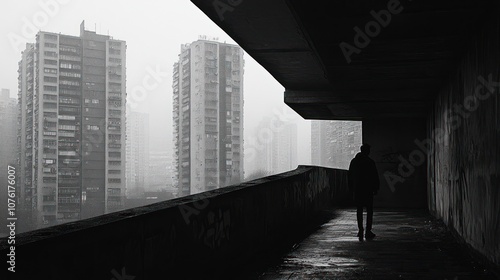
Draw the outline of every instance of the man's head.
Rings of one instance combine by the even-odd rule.
[[[361,147],[360,146],[361,153],[365,155],[369,155],[370,153],[370,145],[366,143],[363,143]]]

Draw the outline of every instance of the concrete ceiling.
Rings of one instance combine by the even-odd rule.
[[[335,0],[323,1],[315,0],[191,0],[198,7],[285,87],[284,102],[306,119],[359,120],[370,118],[397,117],[417,117],[426,115],[440,87],[453,72],[479,26],[483,24],[488,10],[495,1],[485,0],[400,0]],[[358,35],[357,27],[364,35]]]

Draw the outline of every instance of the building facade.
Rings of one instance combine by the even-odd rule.
[[[21,206],[35,227],[43,227],[100,215],[122,209],[124,204],[125,186],[125,155],[126,45],[125,41],[115,40],[108,36],[85,30],[83,21],[80,27],[80,37],[47,32],[38,32],[35,44],[28,44],[19,63],[19,129],[18,138],[22,179],[20,192]]]
[[[172,152],[166,151],[150,151],[149,174],[147,180],[147,186],[144,191],[151,192],[168,189],[172,189],[172,178],[173,174],[172,157]]]
[[[359,150],[362,140],[362,123],[359,121],[320,121],[316,120],[311,122],[311,158],[312,164],[317,165],[335,168],[348,169],[351,160]]]
[[[254,171],[262,174],[275,174],[291,170],[296,168],[298,164],[298,134],[297,124],[292,121],[285,121],[281,120],[276,116],[265,118],[261,120],[257,128],[259,140],[259,144],[256,151],[257,155],[255,159],[257,170]]]
[[[173,77],[173,86],[174,154],[176,169],[175,174],[180,196],[192,194],[214,189],[242,181],[244,168],[243,163],[243,70],[244,66],[243,51],[239,46],[210,40],[201,39],[189,44],[182,45],[178,62],[174,64]]]
[[[0,233],[7,233],[8,229],[5,224],[7,223],[8,195],[7,187],[8,177],[8,166],[11,166],[18,170],[17,161],[17,100],[10,97],[10,90],[6,89],[2,89],[0,93],[0,152],[0,182],[2,182],[0,186],[0,209],[5,209],[0,212],[0,219],[4,222],[0,223],[1,226]]]
[[[147,183],[149,166],[149,113],[129,112],[127,113],[126,128],[127,126],[126,141],[126,191],[127,197],[132,197],[139,196],[143,193]]]
[[[10,90],[6,89],[2,89],[0,93],[0,133],[1,137],[0,154],[0,169],[2,173],[0,177],[1,178],[7,174],[6,170],[8,165],[16,166],[17,162],[17,155],[16,151],[17,141],[17,100],[10,97]],[[1,181],[2,182],[8,181],[6,179]]]

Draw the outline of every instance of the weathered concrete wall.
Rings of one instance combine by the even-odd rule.
[[[363,142],[371,144],[371,152],[370,156],[375,162],[378,170],[380,181],[380,191],[374,198],[374,207],[383,207],[426,208],[426,155],[415,143],[415,139],[421,139],[425,137],[426,127],[425,119],[415,118],[401,118],[395,119],[391,118],[389,119],[383,119],[363,120]]]
[[[428,143],[431,143],[429,158],[429,208],[450,227],[454,230],[468,243],[492,262],[500,266],[500,188],[499,184],[500,164],[500,117],[499,113],[500,103],[499,93],[500,45],[499,41],[500,27],[499,9],[492,11],[490,20],[486,26],[478,32],[477,40],[472,44],[460,63],[457,71],[441,91],[435,103],[434,112],[429,116],[428,135]]]
[[[192,279],[201,279],[194,274],[200,273],[207,279],[220,279],[218,273],[230,271],[239,265],[251,261],[255,256],[287,243],[295,242],[316,214],[336,203],[348,202],[347,171],[316,167],[300,166],[296,170],[229,187],[195,195],[49,228],[19,235],[16,239],[16,279],[131,279],[123,276],[135,276],[134,280],[145,279],[184,279],[175,275],[192,275]],[[6,239],[1,239],[0,254],[4,256],[8,253]]]

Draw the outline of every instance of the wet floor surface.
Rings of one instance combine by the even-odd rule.
[[[356,214],[354,209],[335,210],[334,218],[323,224],[318,230],[298,244],[276,264],[260,274],[259,280],[285,279],[446,279],[450,280],[475,279],[499,279],[473,259],[462,246],[455,242],[452,236],[440,222],[434,219],[423,211],[413,211],[375,210],[373,231],[377,236],[372,240],[359,241],[357,234]]]

